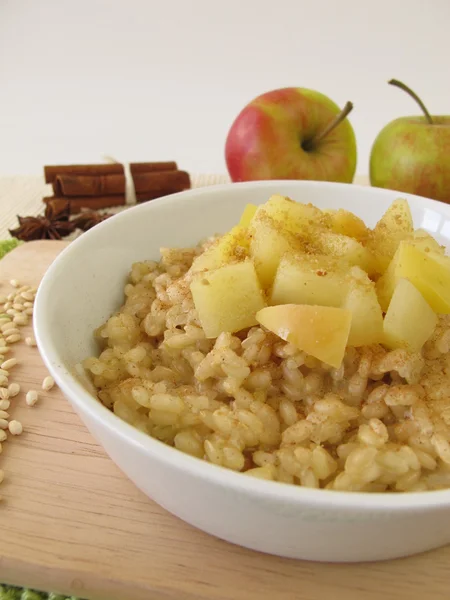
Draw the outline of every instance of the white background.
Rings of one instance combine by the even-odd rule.
[[[378,131],[392,118],[418,112],[415,104],[405,95],[385,82],[392,77],[403,79],[421,95],[432,114],[450,113],[450,0],[102,0],[0,0],[0,174],[40,174],[44,164],[71,162],[101,162],[103,154],[112,154],[120,160],[143,161],[173,159],[190,172],[225,173],[223,149],[228,128],[241,108],[256,95],[277,87],[300,86],[320,90],[342,106],[349,99],[356,105],[350,118],[356,131],[359,151],[358,174],[367,174],[370,147]]]

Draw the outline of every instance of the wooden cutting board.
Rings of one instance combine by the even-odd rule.
[[[374,564],[324,564],[282,559],[246,550],[211,537],[178,520],[143,495],[114,465],[84,427],[57,388],[41,396],[39,404],[32,408],[26,406],[23,392],[14,401],[9,412],[25,426],[23,435],[4,442],[0,465],[7,475],[0,489],[4,501],[0,505],[0,581],[80,596],[92,600],[318,600],[375,600],[448,599],[450,582],[450,547],[406,559]],[[26,284],[37,284],[48,266],[66,244],[62,242],[32,242],[19,247],[0,261],[0,293],[9,290],[9,279],[15,278]],[[14,353],[20,361],[11,379],[20,383],[24,391],[40,387],[46,371],[36,349],[17,343]]]

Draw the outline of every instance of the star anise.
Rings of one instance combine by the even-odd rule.
[[[96,225],[107,219],[111,215],[107,214],[101,214],[95,211],[84,211],[74,218],[73,218],[71,222],[75,228],[81,229],[83,232],[87,231]]]
[[[59,199],[48,202],[45,210],[44,215],[35,217],[31,216],[27,217],[22,217],[18,216],[19,227],[9,230],[11,236],[23,241],[42,240],[59,240],[73,232],[75,227],[69,219],[70,213],[70,205],[69,201]]]

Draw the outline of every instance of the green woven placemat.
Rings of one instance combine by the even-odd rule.
[[[80,600],[76,598],[64,596],[52,593],[45,593],[23,588],[14,587],[10,586],[0,585],[0,600]]]
[[[52,593],[46,593],[28,589],[9,586],[0,583],[0,600],[80,600],[76,598],[64,596]],[[22,243],[15,239],[0,240],[0,259],[4,257],[9,252]]]
[[[9,252],[18,246],[23,244],[25,242],[19,241],[19,240],[15,238],[10,238],[12,239],[0,240],[0,259],[2,258]]]

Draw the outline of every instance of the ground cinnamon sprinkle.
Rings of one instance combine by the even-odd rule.
[[[99,355],[89,358],[84,364],[98,390],[99,399],[118,416],[161,441],[199,458],[246,474],[290,484],[339,490],[374,492],[403,492],[450,488],[450,316],[441,316],[435,331],[421,353],[411,353],[401,349],[390,351],[378,344],[359,348],[348,347],[340,369],[331,368],[259,327],[252,327],[234,335],[223,333],[215,340],[206,339],[199,323],[189,288],[189,268],[194,258],[217,239],[212,238],[203,245],[190,249],[163,249],[160,263],[150,261],[133,265],[126,288],[126,299],[121,309],[98,330],[97,335],[103,345]]]

